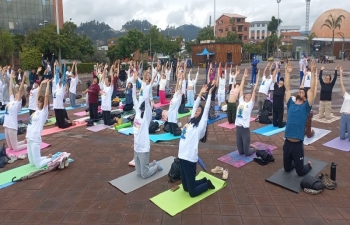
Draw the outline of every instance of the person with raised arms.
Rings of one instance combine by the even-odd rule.
[[[349,141],[350,141],[350,96],[348,92],[346,90],[343,81],[343,68],[341,67],[339,68],[340,74],[340,83],[343,96],[344,100],[340,111],[341,115],[340,124],[340,139],[344,140],[345,138],[346,140],[346,133],[347,133]]]
[[[239,96],[240,90],[240,85],[238,84],[236,84],[236,79],[239,73],[240,73],[240,69],[236,66],[236,70],[235,75],[232,75],[232,67],[231,65],[230,74],[230,79],[233,79],[233,84],[228,86],[230,87],[227,106],[227,116],[229,124],[231,124],[235,123],[236,119],[236,117],[237,101]]]
[[[188,78],[187,93],[187,105],[193,107],[194,103],[195,96],[195,87],[198,79],[199,71],[199,67],[198,67],[196,75],[196,77],[191,79],[191,73],[192,69],[191,68],[188,74]]]

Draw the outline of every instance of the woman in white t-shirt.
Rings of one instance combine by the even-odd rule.
[[[40,81],[38,79],[33,85],[33,86],[29,93],[29,106],[28,104],[29,112],[30,116],[34,113],[37,107],[37,98],[39,90]]]
[[[76,106],[75,101],[76,103],[76,89],[78,82],[79,78],[78,77],[77,69],[77,65],[76,61],[74,61],[72,67],[71,77],[69,89],[69,95],[70,103],[72,108],[75,108]]]
[[[253,109],[256,96],[256,90],[258,85],[255,85],[252,94],[248,93],[243,96],[244,83],[247,76],[248,78],[248,71],[246,68],[240,87],[240,95],[239,104],[237,108],[237,114],[235,123],[236,127],[236,140],[238,151],[240,155],[249,156],[256,152],[256,147],[250,144],[250,122],[252,109]],[[256,84],[259,82],[260,75],[260,69],[258,72]]]
[[[181,134],[176,132],[178,127],[177,120],[178,122],[178,111],[182,101],[182,97],[183,98],[181,85],[182,83],[182,79],[179,79],[176,85],[175,92],[172,99],[171,99],[168,111],[168,121],[170,133],[176,136],[180,135]]]
[[[42,142],[41,135],[43,128],[48,116],[48,104],[49,92],[50,84],[51,80],[47,80],[42,81],[38,89],[40,94],[43,84],[46,84],[45,96],[37,96],[36,101],[36,106],[37,106],[36,110],[30,117],[28,124],[26,137],[27,141],[27,145],[29,164],[36,167],[38,169],[42,168],[42,167],[47,165],[51,160],[51,154],[47,157],[41,157],[41,146]]]
[[[106,72],[106,70],[104,70],[104,71],[101,78],[103,83],[102,87],[100,91],[101,99],[101,105],[102,113],[104,124],[109,126],[115,124],[113,123],[117,122],[117,117],[115,117],[112,121],[111,116],[112,101],[113,87],[113,80],[111,76],[109,76],[105,78]],[[106,66],[105,69],[107,69]]]
[[[187,102],[186,107],[193,107],[194,103],[195,93],[195,88],[197,81],[199,73],[199,66],[198,68],[195,79],[191,79],[191,73],[192,69],[191,68],[188,74],[188,78],[187,93]]]
[[[227,69],[225,64],[225,68],[224,71],[222,71],[218,78],[218,106],[221,107],[221,103],[225,102],[225,89],[226,85]],[[219,66],[220,68],[221,71],[221,62]]]
[[[340,74],[340,83],[343,95],[344,100],[340,111],[341,115],[340,124],[340,139],[346,139],[346,132],[350,142],[350,96],[348,92],[346,92],[343,81],[343,68],[341,67],[339,68]]]
[[[166,90],[167,78],[164,71],[162,69],[161,74],[161,78],[159,84],[159,95],[160,103],[164,105],[164,104],[168,104],[170,102],[166,100]]]
[[[173,65],[173,63],[170,64],[172,65],[168,67],[168,61],[166,64],[166,68],[165,72],[167,80],[166,88],[169,89],[170,77]]]
[[[216,88],[212,86],[207,97],[205,107],[200,104],[202,96],[207,92],[208,87],[204,85],[201,90],[195,102],[192,110],[192,114],[189,122],[183,127],[180,140],[179,145],[178,157],[180,162],[180,167],[181,181],[183,186],[183,190],[189,193],[190,197],[195,197],[205,192],[209,189],[215,189],[215,187],[209,179],[205,178],[200,180],[196,180],[196,167],[198,160],[198,145],[200,140],[205,137],[206,132],[207,128],[208,114],[211,102],[211,97],[212,91]]]
[[[5,131],[5,136],[7,144],[9,149],[16,151],[18,151],[22,150],[26,148],[26,140],[20,142],[19,143],[17,138],[18,122],[18,114],[20,111],[22,107],[26,105],[26,98],[23,94],[24,84],[27,75],[25,71],[23,77],[18,93],[17,92],[15,96],[13,93],[13,79],[15,79],[15,75],[13,71],[11,79],[10,77],[9,88],[10,101],[7,105],[6,103],[4,118],[4,122],[3,126]]]

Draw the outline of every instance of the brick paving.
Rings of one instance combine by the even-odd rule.
[[[53,146],[43,150],[43,154],[65,151],[71,152],[75,161],[67,168],[61,171],[55,171],[30,180],[25,181],[0,190],[0,224],[7,224],[153,224],[208,224],[212,225],[221,224],[263,224],[267,225],[296,224],[300,225],[323,224],[350,224],[350,174],[349,153],[325,147],[322,144],[338,136],[339,121],[328,124],[313,122],[314,127],[332,130],[332,132],[313,144],[305,147],[305,155],[330,163],[322,172],[329,173],[331,161],[337,162],[337,177],[338,187],[334,191],[327,190],[315,196],[304,193],[296,194],[266,182],[265,179],[282,167],[282,155],[283,133],[268,137],[251,133],[251,140],[279,146],[274,152],[275,162],[263,167],[253,162],[238,169],[219,162],[216,158],[235,150],[235,130],[229,130],[216,126],[224,121],[220,121],[208,126],[209,134],[207,142],[200,144],[199,154],[208,169],[218,165],[228,169],[230,175],[225,188],[173,217],[169,216],[148,199],[174,186],[167,182],[167,176],[126,195],[107,182],[133,171],[127,164],[133,158],[133,136],[126,136],[109,129],[96,133],[91,132],[82,127],[42,137],[43,141]],[[160,160],[170,155],[177,156],[178,141],[151,144],[151,159]],[[334,113],[338,116],[342,100],[338,81],[333,96]],[[6,165],[0,172],[28,163],[27,159]],[[350,71],[350,63],[341,61],[345,70]],[[263,126],[255,122],[251,122],[251,130]],[[326,64],[326,69],[333,71],[336,64]],[[72,114],[81,110],[67,111],[72,119],[78,118]],[[297,79],[293,79],[291,89],[297,89]],[[293,73],[298,74],[297,62],[295,68]],[[182,118],[181,123],[187,122],[188,118]],[[350,81],[347,76],[346,83],[349,88]],[[20,135],[19,140],[23,139],[25,135]],[[317,106],[312,109],[317,113]],[[318,100],[314,103],[318,106]]]

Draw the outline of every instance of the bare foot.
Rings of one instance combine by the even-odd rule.
[[[249,146],[253,148],[257,151],[258,150],[257,146],[256,146],[252,144]]]
[[[75,126],[76,124],[75,120],[74,122],[73,120],[72,125]]]
[[[48,158],[52,158],[52,154],[50,154],[46,157]]]
[[[308,161],[308,163],[312,169],[312,165],[311,161]]]

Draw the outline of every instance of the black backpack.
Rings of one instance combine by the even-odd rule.
[[[269,100],[266,99],[264,102],[262,111],[266,110],[269,114],[270,117],[272,114],[273,107],[273,103]]]
[[[260,165],[266,165],[270,162],[274,162],[275,160],[273,156],[269,151],[265,150],[257,150],[256,153],[256,158],[254,158],[254,161],[258,163]]]
[[[168,174],[169,181],[172,183],[177,182],[175,181],[181,180],[180,166],[180,162],[178,158],[175,158],[174,161],[171,166],[170,170]]]
[[[0,168],[6,167],[5,166],[10,159],[11,158],[7,157],[6,151],[5,144],[4,142],[3,145],[0,149]]]
[[[17,133],[18,135],[25,134],[26,133],[27,125],[25,124],[20,120],[19,122],[18,120],[18,128]]]
[[[157,132],[155,131],[159,129],[159,125],[158,122],[151,121],[149,127],[149,133],[153,134]]]
[[[263,109],[259,114],[259,123],[264,124],[271,124],[272,122],[272,121],[269,117],[269,112],[265,109]]]
[[[157,109],[154,109],[154,111],[156,114],[154,117],[155,120],[160,120],[162,117],[162,112],[163,110],[159,108],[155,108]]]

